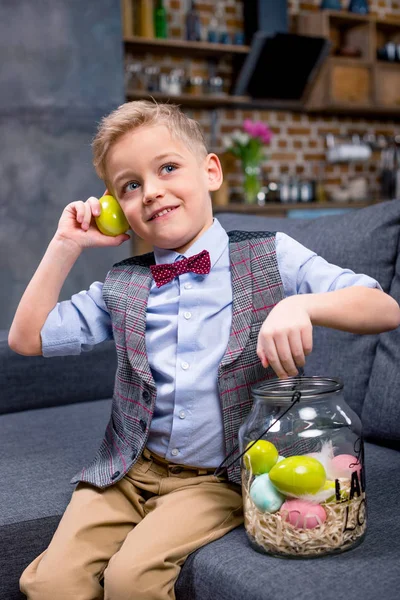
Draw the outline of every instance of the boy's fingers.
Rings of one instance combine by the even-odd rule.
[[[87,201],[87,202],[90,206],[92,215],[96,216],[100,215],[101,211],[101,205],[98,198],[94,197],[90,197]]]
[[[260,347],[261,348],[257,348],[257,354],[260,359],[262,364],[264,368],[267,368],[269,363],[262,348]]]
[[[78,201],[75,206],[76,215],[76,219],[78,223],[82,223],[84,218],[85,212],[85,206],[83,201]]]
[[[307,327],[301,330],[301,333],[302,345],[305,356],[309,355],[312,351],[313,347],[313,332],[312,325],[311,327]]]
[[[275,338],[275,344],[277,353],[281,364],[285,372],[290,376],[294,376],[298,374],[296,366],[293,359],[288,337],[285,333],[280,333]]]
[[[289,341],[291,352],[294,362],[297,367],[303,367],[305,364],[305,357],[303,349],[302,340],[301,334],[299,330],[295,330],[289,334]]]
[[[91,222],[92,217],[92,213],[90,204],[87,200],[87,202],[85,202],[85,208],[84,219],[82,223],[82,227],[84,230],[88,230]]]
[[[262,342],[262,348],[269,363],[269,364],[275,372],[279,378],[286,379],[288,376],[287,372],[284,369],[281,363],[274,340],[271,336],[267,336]]]

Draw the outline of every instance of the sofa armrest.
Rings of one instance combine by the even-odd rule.
[[[96,346],[90,351],[77,356],[69,356],[46,358],[39,356],[23,356],[15,353],[9,348],[7,339],[8,332],[0,331],[0,414],[15,412],[26,410],[108,398],[112,396],[117,362],[115,346],[113,341],[106,341]]]

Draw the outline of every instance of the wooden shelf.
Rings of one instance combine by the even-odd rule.
[[[335,104],[330,106],[321,108],[308,109],[307,112],[311,114],[333,115],[338,114],[343,116],[347,115],[351,116],[370,117],[393,119],[398,119],[400,116],[400,105],[398,108],[394,107],[388,107],[382,106],[378,107],[370,106],[356,106],[348,104]]]
[[[370,22],[375,19],[370,15],[365,15],[357,14],[346,11],[323,10],[321,13],[332,22],[335,24],[346,26],[353,26],[359,24],[364,24]]]
[[[225,44],[169,39],[148,38],[137,36],[128,37],[124,36],[124,42],[126,46],[141,52],[156,53],[166,53],[183,55],[213,57],[220,58],[225,55],[247,55],[250,49],[250,46],[241,45]]]
[[[270,216],[279,214],[284,215],[288,212],[294,210],[315,210],[338,209],[357,209],[366,207],[381,202],[381,200],[371,200],[363,202],[326,202],[322,203],[316,202],[292,203],[287,203],[273,202],[267,203],[263,206],[251,205],[244,203],[230,203],[226,205],[213,205],[213,211],[215,214],[225,212]]]
[[[399,19],[393,18],[379,18],[375,19],[376,24],[379,29],[383,29],[396,30],[400,29],[400,16]]]
[[[140,92],[127,89],[126,94],[127,100],[132,100],[149,99],[154,98],[156,101],[176,103],[191,108],[217,108],[228,107],[253,109],[301,111],[305,109],[300,105],[298,101],[272,100],[261,100],[253,99],[248,96],[234,96],[227,94],[216,95],[208,94],[197,95],[191,94],[182,94],[174,96],[158,92]]]
[[[216,95],[209,94],[209,95],[204,94],[200,95],[190,94],[170,95],[158,92],[138,92],[131,90],[127,90],[126,93],[128,100],[132,100],[149,99],[153,98],[157,101],[164,102],[169,102],[195,108],[206,108],[228,106],[235,106],[243,104],[248,104],[252,101],[249,97],[235,96],[230,96],[226,94]]]
[[[400,62],[395,62],[382,60],[378,59],[377,62],[377,66],[395,70],[400,70]]]
[[[333,64],[335,64],[355,67],[360,66],[368,67],[372,65],[372,61],[366,59],[360,58],[349,58],[342,56],[331,56],[328,60]]]

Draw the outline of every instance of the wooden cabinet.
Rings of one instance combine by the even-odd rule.
[[[328,72],[328,83],[330,87],[327,91],[333,105],[343,105],[347,104],[356,107],[371,107],[373,102],[372,93],[372,73],[370,65],[355,64],[354,62],[349,64],[348,60],[342,61],[334,59],[330,61]]]
[[[308,99],[306,109],[311,112],[337,112],[380,116],[387,114],[400,118],[400,62],[389,62],[377,59],[377,50],[389,42],[400,44],[400,21],[378,19],[371,16],[354,15],[346,12],[328,11],[301,13],[298,19],[298,32],[302,34],[328,37],[331,43],[331,55],[325,63]]]

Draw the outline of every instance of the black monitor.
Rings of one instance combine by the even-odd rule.
[[[326,38],[284,33],[278,33],[271,37],[267,33],[259,31],[254,35],[249,53],[240,71],[232,91],[233,95],[249,95],[254,98],[261,99],[294,100],[302,100],[307,86],[311,83],[324,59],[329,54],[330,42]]]

